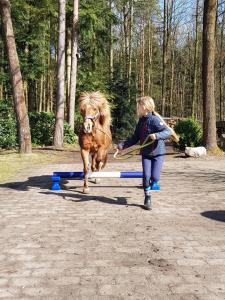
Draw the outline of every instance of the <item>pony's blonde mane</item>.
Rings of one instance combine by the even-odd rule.
[[[79,106],[80,110],[85,109],[83,108],[87,105],[95,106],[98,110],[100,114],[99,121],[102,126],[106,128],[109,128],[111,124],[111,118],[110,105],[105,96],[101,92],[97,91],[95,92],[83,92],[80,94],[79,101]]]

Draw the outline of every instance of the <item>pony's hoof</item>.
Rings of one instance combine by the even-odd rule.
[[[99,184],[100,182],[100,178],[95,178],[94,182],[95,184]]]
[[[84,194],[88,194],[89,192],[89,188],[83,188],[83,192]]]

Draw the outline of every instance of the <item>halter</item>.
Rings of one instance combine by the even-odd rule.
[[[96,120],[99,116],[100,115],[99,111],[93,116],[89,115],[85,116],[84,120],[85,118],[85,120],[89,119],[93,121],[94,120]]]
[[[100,115],[99,111],[93,116],[94,115],[89,115],[85,116],[84,120],[91,120],[93,123],[92,128],[96,127],[95,126],[95,122],[94,121],[98,119]]]

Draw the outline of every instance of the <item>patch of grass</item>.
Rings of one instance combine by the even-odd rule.
[[[5,152],[0,152],[0,182],[6,181],[20,171],[26,168],[41,164],[53,163],[53,162],[57,161],[57,154],[55,153],[48,153],[50,152],[45,153],[44,151],[41,153],[23,154],[24,155],[11,151],[3,151]]]

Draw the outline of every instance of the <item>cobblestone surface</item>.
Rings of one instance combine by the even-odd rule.
[[[55,171],[74,171],[83,169],[79,160],[74,164],[49,165],[44,167],[32,168],[22,172],[10,182],[0,184],[0,299],[26,300],[31,299],[63,300],[78,299],[145,299],[160,300],[175,299],[189,300],[196,299],[209,300],[225,299],[225,160],[193,160],[177,158],[165,161],[161,182],[161,191],[152,191],[153,211],[142,210],[143,196],[140,179],[102,179],[100,184],[91,183],[90,195],[82,194],[82,180],[63,181],[61,191],[51,191],[50,175]],[[123,163],[108,163],[106,170],[141,170],[140,162],[127,161]]]

